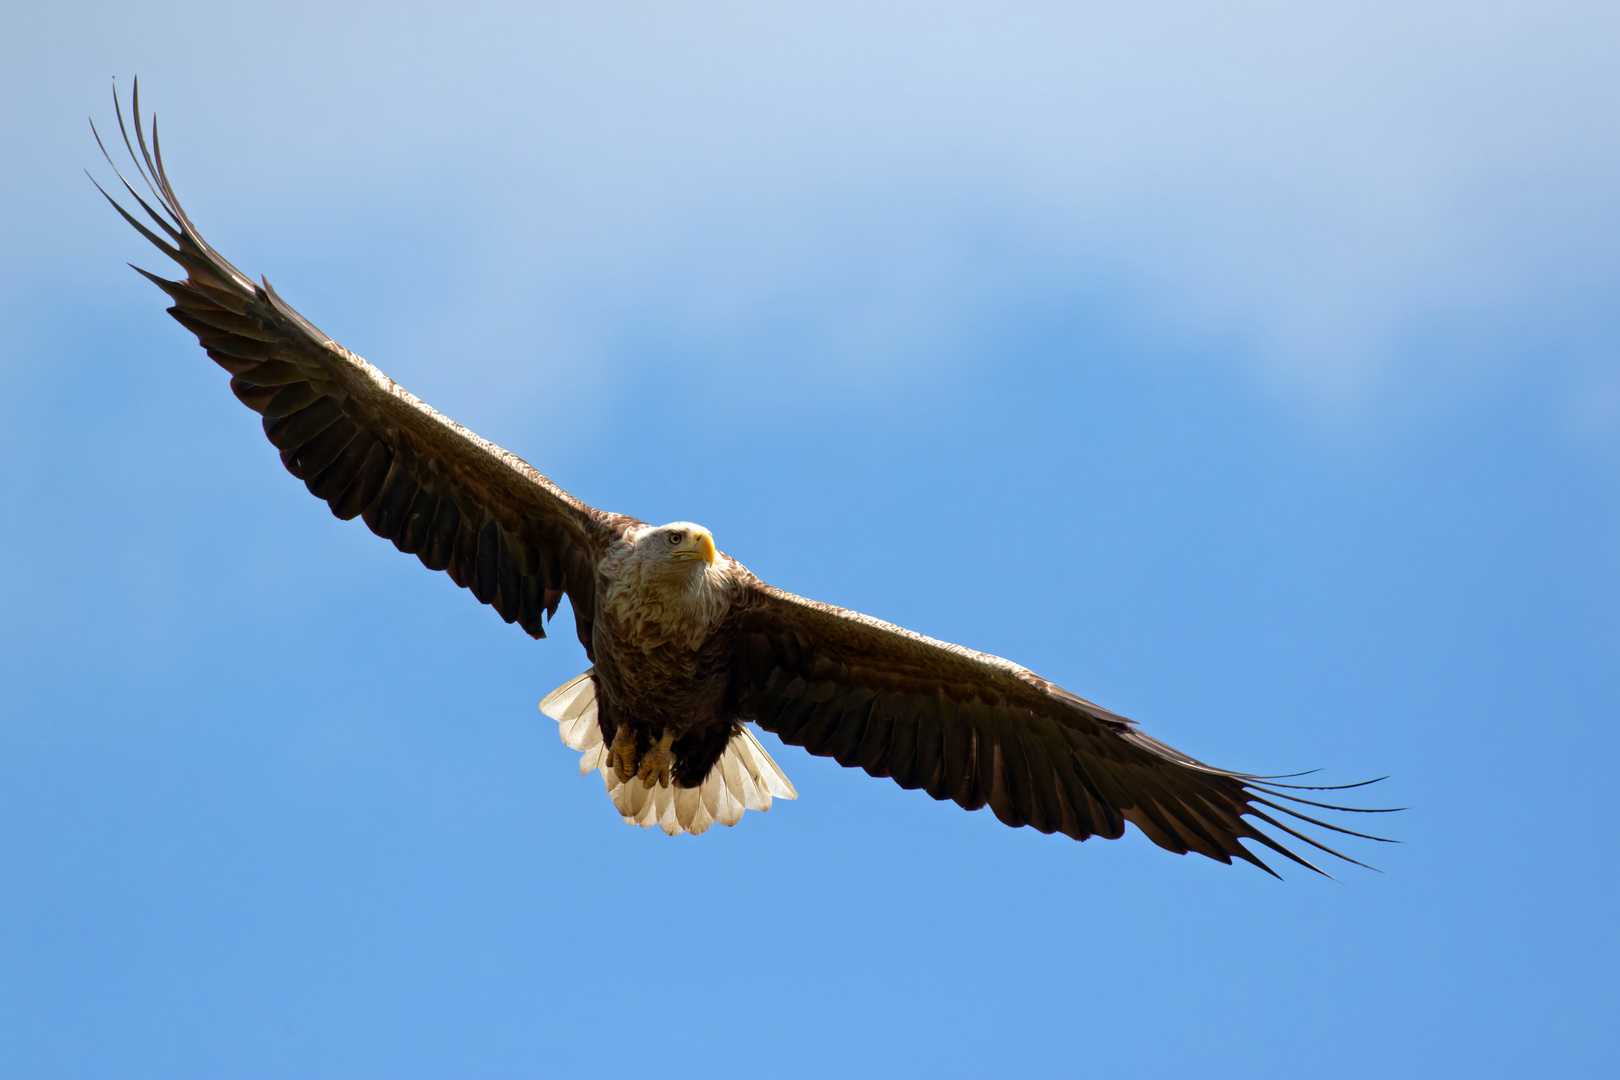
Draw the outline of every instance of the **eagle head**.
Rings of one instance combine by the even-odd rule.
[[[711,532],[700,525],[683,521],[660,526],[637,538],[636,548],[653,560],[669,565],[701,563],[705,569],[713,566],[716,558],[716,549]]]
[[[621,627],[629,643],[643,648],[671,642],[688,649],[697,649],[722,621],[731,603],[732,579],[728,567],[716,565],[717,554],[711,532],[691,522],[677,522],[658,527],[642,526],[613,547],[599,569],[606,588],[599,598],[603,612]]]

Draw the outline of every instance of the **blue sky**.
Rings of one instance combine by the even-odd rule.
[[[1606,1076],[1616,1071],[1615,658],[1620,641],[1620,202],[1620,17],[1606,4],[906,4],[329,5],[61,5],[0,13],[0,130],[9,148],[0,270],[1,555],[0,625],[0,1074],[44,1077],[525,1076],[653,1067],[664,1074],[1233,1076]],[[130,262],[163,268],[81,177],[98,159],[83,117],[111,122],[110,77],[140,73],[181,198],[214,246],[422,397],[603,508],[709,525],[721,546],[773,584],[1015,659],[1208,761],[1267,773],[1322,766],[1330,782],[1392,773],[1374,799],[1413,808],[1384,825],[1403,845],[1355,848],[1386,872],[1285,880],[1160,851],[1140,836],[1081,844],[1004,827],[767,740],[803,797],[692,840],[626,828],[534,703],[586,664],[566,622],[535,644],[450,584],[310,499]]]

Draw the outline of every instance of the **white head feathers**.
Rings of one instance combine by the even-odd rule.
[[[602,614],[616,622],[628,641],[644,650],[668,644],[691,650],[698,648],[717,628],[730,607],[732,589],[731,560],[716,550],[711,532],[691,522],[676,522],[661,526],[645,526],[631,531],[611,548],[599,569],[605,586],[601,601]]]

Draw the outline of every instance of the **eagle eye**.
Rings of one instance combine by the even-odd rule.
[[[669,533],[668,541],[672,546],[680,543],[682,539],[682,534],[678,532]]]

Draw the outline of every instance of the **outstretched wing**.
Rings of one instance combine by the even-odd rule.
[[[1335,811],[1354,810],[1291,796],[1277,789],[1312,790],[1208,766],[1142,733],[1133,722],[1070,693],[1007,660],[934,640],[860,614],[795,596],[744,575],[745,599],[737,608],[733,691],[739,711],[785,741],[839,762],[974,811],[988,804],[1002,823],[1072,836],[1118,838],[1128,820],[1160,846],[1182,854],[1193,851],[1229,864],[1236,857],[1273,871],[1239,841],[1250,839],[1314,871],[1325,872],[1263,832],[1250,819],[1257,819],[1304,843],[1363,866],[1281,821],[1280,814],[1341,833],[1375,839],[1289,809],[1279,799]]]
[[[154,120],[149,145],[140,123],[137,85],[133,101],[135,145],[118,110],[124,143],[160,210],[153,207],[119,174],[126,189],[162,232],[160,236],[108,196],[122,217],[186,271],[186,279],[175,282],[135,268],[175,300],[168,313],[196,336],[210,357],[231,374],[231,389],[242,402],[263,416],[264,431],[288,470],[344,520],[360,516],[373,531],[452,579],[537,639],[564,595],[569,596],[581,639],[589,653],[596,555],[633,519],[601,513],[559,488],[522,460],[447,419],[308,323],[265,283],[257,285],[207,245],[181,208],[163,167]]]

